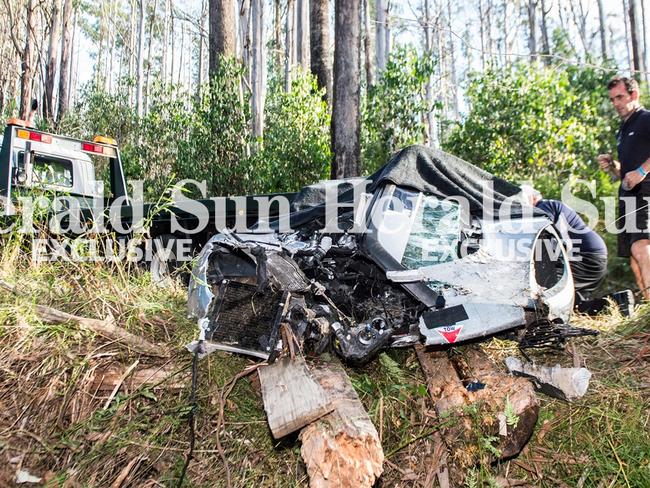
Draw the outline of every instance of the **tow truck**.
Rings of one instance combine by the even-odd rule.
[[[87,232],[90,224],[102,220],[104,232],[113,233],[122,239],[130,239],[138,228],[146,222],[148,251],[141,254],[149,264],[155,279],[161,279],[169,273],[169,267],[184,259],[189,259],[196,254],[210,237],[224,228],[234,226],[245,227],[259,221],[260,205],[257,196],[237,197],[216,197],[198,200],[190,200],[182,196],[170,206],[162,206],[133,199],[129,194],[118,145],[114,139],[106,136],[95,136],[91,142],[38,130],[29,121],[13,118],[7,121],[0,143],[0,201],[3,205],[0,213],[5,223],[2,230],[18,215],[20,198],[38,193],[61,198],[64,204],[49,209],[49,216],[65,214],[64,223],[69,224],[70,218],[78,213],[80,226],[64,225],[66,238],[78,238]],[[276,215],[280,206],[268,208],[269,217]],[[291,200],[293,194],[282,194]],[[70,201],[75,202],[72,209]]]

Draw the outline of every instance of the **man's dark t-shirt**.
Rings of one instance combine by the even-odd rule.
[[[568,227],[568,235],[572,239],[574,247],[581,253],[594,253],[607,255],[607,248],[602,238],[587,226],[579,215],[572,209],[561,202],[556,200],[541,199],[535,206],[543,211],[556,225],[562,215],[565,219]]]
[[[650,111],[640,108],[635,112],[625,121],[621,125],[617,134],[617,140],[618,158],[621,164],[621,179],[628,172],[635,170],[650,157]],[[650,178],[647,178],[628,193],[634,194],[636,193],[650,195]]]

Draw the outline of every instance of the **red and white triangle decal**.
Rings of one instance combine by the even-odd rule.
[[[453,325],[449,326],[445,326],[434,329],[442,335],[445,340],[449,343],[455,343],[463,327],[462,325]]]

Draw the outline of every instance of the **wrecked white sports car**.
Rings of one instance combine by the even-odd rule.
[[[317,354],[332,348],[348,362],[359,364],[370,359],[383,348],[421,344],[443,346],[505,334],[525,347],[549,345],[588,331],[569,327],[568,321],[574,302],[573,281],[565,249],[550,221],[518,199],[519,188],[446,153],[415,145],[399,152],[383,168],[368,178],[342,182],[326,182],[306,188],[290,198],[291,212],[280,212],[271,221],[260,218],[255,227],[245,232],[224,231],[213,236],[204,247],[193,270],[189,288],[189,311],[197,319],[205,347],[248,354],[272,361],[283,346],[300,347],[304,352]]]

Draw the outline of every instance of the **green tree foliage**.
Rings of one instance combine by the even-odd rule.
[[[467,94],[471,109],[466,118],[452,130],[450,136],[444,143],[444,149],[502,177],[513,180],[532,180],[546,194],[557,197],[562,184],[573,178],[599,179],[601,191],[610,192],[611,184],[598,168],[596,157],[598,153],[615,151],[614,135],[618,123],[609,107],[604,87],[612,73],[585,68],[564,68],[522,64],[514,66],[509,70],[489,70],[471,79]]]
[[[375,85],[369,88],[362,112],[362,157],[365,172],[373,172],[387,161],[391,153],[405,146],[424,142],[426,129],[425,120],[428,111],[437,106],[429,107],[425,95],[426,82],[434,72],[435,62],[430,56],[420,56],[413,47],[398,47],[392,50],[385,70]]]
[[[329,113],[312,76],[308,74],[297,75],[290,93],[284,92],[281,80],[272,80],[269,86],[265,111],[266,126],[264,139],[256,142],[251,135],[249,105],[240,90],[241,66],[233,61],[223,61],[210,84],[202,87],[200,98],[193,98],[175,88],[153,83],[148,96],[149,112],[140,119],[124,94],[110,95],[91,85],[84,91],[78,104],[54,131],[89,140],[96,135],[109,135],[118,141],[127,179],[145,179],[145,194],[148,199],[155,199],[173,180],[190,179],[207,182],[207,196],[294,191],[329,174],[330,153],[329,142]]]
[[[264,191],[282,192],[291,191],[329,176],[331,159],[330,140],[330,116],[327,105],[323,98],[324,92],[318,89],[315,77],[305,73],[298,73],[292,83],[291,93],[283,91],[283,80],[279,77],[274,77],[270,80],[268,96],[266,100],[265,113],[266,128],[261,150],[254,155],[253,164],[256,169],[256,187]]]

